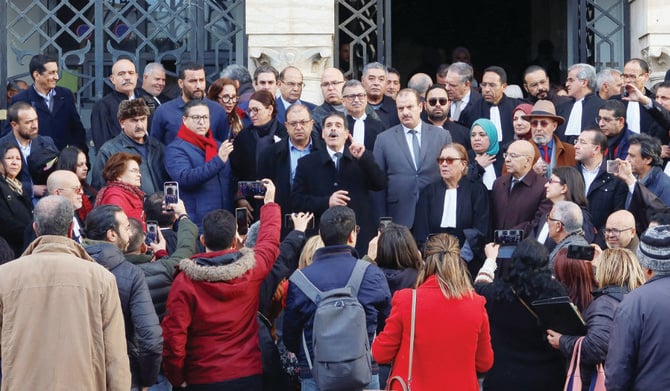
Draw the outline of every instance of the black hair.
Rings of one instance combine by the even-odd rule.
[[[338,245],[342,245],[347,244],[348,238],[351,232],[355,229],[356,223],[356,217],[353,210],[345,206],[334,206],[325,211],[320,218],[319,227],[320,235],[325,246]]]
[[[119,234],[119,224],[116,216],[118,212],[123,212],[123,209],[116,205],[101,205],[92,209],[86,217],[84,232],[86,238],[94,240],[106,240],[107,233],[110,228]]]
[[[202,224],[202,228],[205,245],[207,248],[213,251],[218,251],[230,248],[234,239],[236,230],[236,222],[234,216],[226,210],[220,209],[207,213],[203,219]]]
[[[45,64],[52,62],[56,62],[58,61],[54,58],[43,54],[39,54],[32,57],[29,64],[29,70],[30,76],[34,79],[33,73],[36,71],[40,74],[44,73],[46,71]]]

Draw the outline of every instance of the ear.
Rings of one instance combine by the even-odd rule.
[[[117,238],[117,234],[115,230],[113,228],[109,228],[106,233],[106,241],[111,242],[115,242]]]
[[[204,234],[201,234],[199,237],[199,241],[204,248],[206,248],[206,243],[204,238]]]
[[[38,231],[37,230],[35,222],[33,222],[32,225],[33,230],[35,233],[38,238],[40,235]]]
[[[184,84],[183,80],[179,79],[176,81],[178,81],[178,85],[180,89],[183,89],[183,84]]]
[[[71,221],[68,228],[67,237],[69,238],[73,238],[74,221]]]
[[[147,245],[145,244],[147,243],[142,242],[140,248],[140,253],[143,254],[147,253],[148,249]]]
[[[352,230],[349,235],[347,240],[347,244],[353,247],[355,247],[357,240],[357,236],[353,230]]]

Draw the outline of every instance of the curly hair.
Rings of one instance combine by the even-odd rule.
[[[133,160],[137,162],[140,167],[142,160],[141,156],[124,152],[118,152],[120,153],[113,154],[107,161],[103,169],[102,175],[105,181],[110,182],[117,181],[120,176],[124,174],[128,167],[128,161]]]

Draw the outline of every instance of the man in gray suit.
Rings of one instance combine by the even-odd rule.
[[[407,88],[400,91],[396,99],[397,110],[401,124],[392,127],[379,134],[375,143],[374,152],[375,158],[379,166],[386,175],[388,182],[387,190],[378,192],[375,200],[376,212],[379,217],[384,216],[392,217],[394,223],[401,224],[411,228],[414,222],[415,208],[421,190],[427,185],[440,179],[439,169],[436,160],[443,145],[452,141],[449,131],[423,122],[420,118],[422,107],[421,98],[415,90]]]

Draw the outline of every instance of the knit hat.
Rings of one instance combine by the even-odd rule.
[[[644,267],[660,274],[670,274],[670,225],[663,225],[650,228],[645,232],[640,239],[637,255],[640,264]]]

